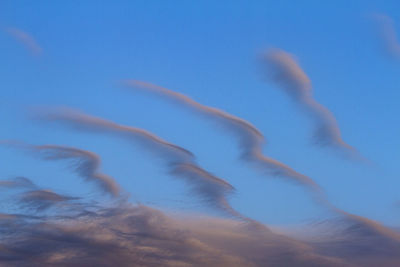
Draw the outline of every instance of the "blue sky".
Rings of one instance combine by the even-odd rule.
[[[180,107],[153,95],[123,90],[118,81],[125,79],[144,80],[184,94],[205,105],[216,107],[250,122],[263,133],[267,141],[263,151],[267,155],[314,179],[326,192],[331,202],[344,210],[394,226],[399,224],[399,167],[400,153],[398,107],[400,76],[400,63],[386,54],[375,31],[371,14],[380,13],[390,16],[400,29],[399,1],[303,1],[198,1],[126,1],[102,3],[93,1],[42,2],[38,4],[32,1],[1,1],[0,6],[0,26],[16,28],[31,35],[42,49],[42,54],[34,55],[5,30],[0,33],[0,77],[1,98],[0,103],[1,139],[16,139],[37,145],[44,144],[68,145],[95,152],[102,157],[102,171],[113,176],[135,201],[168,209],[181,209],[191,212],[213,212],[191,196],[182,182],[164,171],[162,162],[139,146],[111,136],[82,132],[32,120],[30,107],[66,106],[122,124],[145,129],[166,140],[192,151],[203,168],[231,183],[238,190],[229,199],[232,206],[245,215],[267,224],[294,224],[326,216],[326,210],[315,203],[305,189],[274,177],[260,174],[239,160],[238,148],[234,139],[217,125]],[[313,86],[314,98],[333,113],[341,130],[343,139],[371,161],[370,165],[342,158],[332,149],[313,146],[310,139],[312,122],[277,85],[268,79],[260,59],[261,53],[272,46],[294,54]],[[3,163],[0,172],[1,179],[24,175],[44,187],[75,195],[96,194],[92,187],[83,182],[61,162],[43,161],[17,150],[1,147],[0,154]]]

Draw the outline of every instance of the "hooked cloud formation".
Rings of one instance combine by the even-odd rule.
[[[73,171],[86,180],[96,183],[101,188],[103,192],[107,193],[116,198],[120,193],[120,189],[118,184],[112,177],[98,171],[100,170],[101,160],[99,156],[92,152],[76,148],[56,145],[47,145],[35,146],[19,142],[11,142],[2,142],[4,143],[19,148],[26,149],[31,152],[35,152],[35,154],[39,154],[44,160],[70,160]]]
[[[174,101],[179,104],[185,105],[206,116],[211,119],[214,119],[233,131],[239,138],[242,149],[242,158],[258,164],[261,167],[270,171],[276,175],[282,176],[305,186],[309,189],[312,195],[317,202],[338,216],[369,231],[375,231],[378,229],[390,232],[390,230],[379,224],[365,218],[348,213],[334,206],[327,198],[320,186],[310,178],[297,172],[280,162],[262,155],[263,136],[256,128],[246,121],[242,119],[217,109],[206,106],[196,102],[183,94],[177,93],[165,88],[144,82],[135,80],[128,80],[123,83],[134,88],[138,87],[158,94]],[[301,84],[308,79],[299,68],[294,68],[293,75],[299,77],[293,81],[297,81]]]
[[[41,186],[28,178],[8,171],[33,170],[27,177],[40,175],[43,169],[13,157],[7,158],[0,182],[0,266],[20,267],[43,266],[113,266],[132,267],[153,266],[188,267],[192,266],[267,267],[286,266],[323,267],[396,267],[400,266],[400,228],[393,228],[368,218],[347,212],[333,204],[316,181],[283,163],[264,155],[263,150],[266,140],[262,133],[248,121],[216,108],[201,104],[183,94],[144,81],[126,80],[122,85],[155,94],[222,127],[225,135],[232,135],[237,145],[240,160],[268,175],[302,186],[324,209],[324,217],[313,218],[311,223],[282,226],[263,224],[239,212],[245,208],[231,204],[230,197],[241,192],[226,180],[200,166],[194,153],[146,130],[125,125],[70,109],[40,109],[33,112],[35,118],[52,126],[56,124],[91,135],[103,134],[109,137],[122,139],[140,148],[141,155],[147,153],[161,162],[167,174],[183,182],[190,198],[198,199],[202,206],[218,210],[218,215],[212,215],[166,210],[129,202],[128,194],[113,177],[102,172],[102,161],[99,155],[80,148],[54,144],[34,145],[16,141],[0,140],[0,144],[21,150],[38,159],[66,164],[71,176],[78,177],[94,187],[99,194],[78,194],[79,190],[71,185],[65,189],[61,179],[56,179],[60,191]],[[344,141],[334,115],[314,98],[310,79],[293,56],[284,51],[276,49],[268,51],[262,61],[267,64],[271,80],[275,81],[315,123],[314,140],[317,145],[337,148],[352,156],[358,156],[357,150]],[[83,92],[89,77],[100,77],[98,72],[83,75],[78,71],[65,76],[66,67],[79,65],[79,69],[100,71],[100,75],[105,75],[106,69],[84,64],[99,55],[87,54],[84,61],[73,58],[60,68],[45,64],[53,75],[49,84],[56,85],[74,77],[79,79],[58,88],[61,97],[80,95],[67,101],[80,99],[81,105],[99,103],[90,98],[97,87]],[[306,207],[293,211],[281,209],[297,197],[280,187],[278,192],[286,203],[266,203],[258,196],[240,199],[249,211],[261,213],[267,209],[272,209],[291,218],[314,209]],[[396,35],[393,20],[385,15],[375,15],[375,19],[386,50],[392,57],[400,59],[400,43]],[[62,27],[62,37],[51,40],[52,46],[67,41],[66,55],[61,55],[62,60],[83,51],[75,37],[84,35],[75,27]],[[37,80],[33,79],[35,75],[24,70],[15,77],[11,76],[5,84],[11,88],[4,101],[20,100],[13,90],[20,86],[33,84],[35,89],[42,85],[44,76]],[[16,28],[1,28],[36,56],[42,54],[42,49],[31,35]],[[149,193],[149,199],[163,190],[169,184],[140,172],[137,182],[145,182],[132,190],[147,187],[141,194]],[[12,132],[17,136],[31,138],[37,136],[36,128],[30,128],[29,122],[6,129],[5,134]],[[90,35],[84,43],[84,52],[92,52],[90,40],[104,40],[96,31],[93,35],[86,30],[93,30],[98,18],[94,16],[94,22],[83,32]],[[118,162],[120,156],[109,143],[106,151]],[[64,132],[51,131],[39,137],[55,134],[58,140],[67,137]],[[27,76],[26,83],[14,86],[11,81]],[[347,184],[346,193],[353,194],[351,186],[357,186],[357,180]],[[47,96],[51,89],[40,90],[47,102],[53,99]],[[114,67],[109,59],[103,57],[104,66]],[[318,160],[318,171],[322,171],[325,162]],[[7,123],[14,123],[15,116],[5,117]],[[280,220],[282,215],[264,220]],[[113,110],[114,117],[124,111]],[[149,119],[148,114],[140,113],[143,119]],[[105,47],[111,47],[118,40],[114,40]],[[28,92],[28,97],[41,97]],[[126,51],[118,51],[122,59]],[[334,178],[342,176],[338,169]],[[251,194],[263,194],[259,189]],[[109,78],[103,77],[95,85]],[[82,135],[74,135],[72,142]],[[244,175],[240,170],[236,175],[240,177]],[[108,51],[95,49],[96,53]],[[50,29],[59,29],[58,24]],[[143,53],[154,51],[143,49]],[[65,191],[76,191],[68,195]],[[50,60],[57,63],[61,60]]]
[[[310,178],[302,174],[297,172],[290,167],[276,160],[263,155],[262,152],[262,147],[265,142],[264,136],[262,134],[257,128],[247,121],[216,108],[203,105],[184,95],[162,87],[146,82],[135,80],[127,80],[123,82],[123,84],[132,88],[140,88],[157,94],[170,100],[179,105],[185,106],[209,119],[215,120],[226,128],[230,134],[234,134],[237,138],[241,148],[241,158],[255,164],[272,175],[288,179],[304,186],[308,189],[319,194],[321,190],[317,184]]]
[[[194,158],[193,154],[189,151],[179,146],[168,142],[145,130],[138,128],[128,126],[120,125],[114,122],[100,118],[88,115],[78,111],[70,109],[57,109],[50,112],[42,111],[37,112],[37,118],[49,121],[57,121],[62,123],[75,129],[108,134],[113,134],[119,137],[124,137],[132,141],[136,144],[142,145],[147,150],[164,159],[168,159],[168,163],[181,162],[192,162]]]
[[[177,145],[168,142],[143,129],[120,125],[110,121],[96,117],[90,116],[77,111],[67,110],[60,110],[46,113],[41,112],[37,117],[45,120],[56,121],[60,122],[81,130],[85,130],[103,133],[112,133],[129,139],[144,146],[166,161],[170,173],[183,178],[192,186],[194,190],[200,198],[207,201],[207,203],[231,215],[243,219],[247,219],[232,208],[229,204],[226,198],[228,194],[232,193],[235,189],[229,183],[213,175],[195,164],[193,153]]]
[[[309,78],[296,61],[292,55],[282,50],[276,49],[271,49],[264,55],[263,59],[269,68],[269,74],[272,80],[278,84],[291,98],[315,120],[316,125],[313,137],[316,144],[323,146],[331,146],[341,148],[353,154],[357,151],[354,148],[343,141],[339,127],[335,118],[331,112],[325,107],[319,103],[313,98],[311,82]]]
[[[196,165],[193,154],[186,150],[163,140],[143,130],[139,131],[98,118],[79,113],[50,112],[39,116],[43,119],[57,121],[82,130],[117,134],[139,142],[163,157],[167,161],[170,173],[184,179],[195,193],[208,204],[226,212],[235,219],[169,215],[150,207],[133,205],[124,200],[113,206],[91,205],[78,198],[67,196],[48,190],[32,188],[28,178],[17,178],[0,183],[5,188],[22,187],[30,189],[18,197],[21,209],[29,207],[31,211],[42,212],[36,214],[6,213],[0,214],[1,237],[0,246],[0,261],[9,266],[72,266],[76,265],[101,266],[289,266],[361,266],[372,267],[377,265],[392,267],[400,265],[400,233],[371,220],[331,207],[340,218],[304,226],[298,230],[286,229],[275,230],[245,217],[232,208],[226,200],[226,195],[234,192],[233,186]],[[54,145],[34,146],[14,142],[1,142],[20,147],[39,154],[45,160],[76,160],[74,170],[82,176],[96,173],[100,163],[84,163],[90,156],[78,149]],[[82,201],[77,205],[73,205],[76,199]]]
[[[31,35],[19,29],[12,27],[8,27],[4,29],[7,33],[23,44],[32,54],[37,55],[43,54],[42,53],[42,49]]]
[[[181,177],[187,181],[188,185],[192,187],[193,191],[197,194],[205,201],[210,205],[214,205],[218,208],[227,212],[227,213],[236,217],[246,219],[239,213],[233,209],[227,201],[226,196],[234,192],[235,188],[230,184],[224,180],[215,176],[194,164],[188,163],[183,163],[181,164],[176,164],[172,169],[170,173]]]
[[[382,14],[374,14],[372,17],[375,21],[377,23],[379,35],[383,43],[383,45],[388,54],[392,57],[396,59],[400,60],[400,42],[399,40],[396,32],[394,20],[390,17],[386,15]]]

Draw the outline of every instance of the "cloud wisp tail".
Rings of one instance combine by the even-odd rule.
[[[101,163],[100,157],[96,154],[89,151],[71,147],[56,145],[41,145],[37,146],[15,141],[2,142],[15,147],[24,149],[39,156],[45,160],[68,160],[73,163],[71,166],[74,172],[86,180],[97,184],[102,191],[114,197],[118,197],[120,194],[120,187],[113,177],[107,175],[99,171]]]
[[[211,174],[196,164],[193,153],[177,145],[170,143],[151,133],[143,129],[122,125],[100,118],[87,115],[77,111],[68,110],[64,111],[41,113],[39,118],[49,121],[57,121],[68,126],[81,130],[102,133],[109,133],[114,134],[118,137],[123,137],[135,143],[138,143],[151,150],[155,155],[160,156],[165,161],[170,173],[186,180],[186,181],[198,196],[210,205],[230,215],[240,219],[246,219],[232,208],[227,200],[227,196],[234,192],[234,188],[226,181]]]
[[[338,124],[333,114],[325,107],[316,101],[312,94],[312,88],[311,81],[292,55],[282,50],[276,49],[271,49],[263,56],[263,60],[270,71],[270,78],[275,82],[304,110],[315,120],[315,128],[313,138],[316,144],[323,146],[330,146],[342,149],[354,155],[356,152],[355,148],[346,143],[342,138]]]
[[[268,157],[262,154],[262,147],[265,142],[264,136],[262,134],[257,128],[247,121],[219,109],[203,105],[184,95],[162,87],[146,82],[135,80],[127,80],[122,83],[130,88],[135,88],[149,91],[174,102],[178,105],[184,106],[209,119],[216,121],[227,129],[229,133],[235,135],[241,148],[241,159],[253,163],[271,175],[282,177],[304,186],[308,189],[319,194],[321,190],[317,184],[310,178],[297,172],[290,167],[274,159]]]

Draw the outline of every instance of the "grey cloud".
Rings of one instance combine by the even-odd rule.
[[[308,235],[303,238],[297,238],[292,235],[259,228],[249,228],[237,221],[212,217],[195,217],[184,215],[172,216],[155,209],[144,206],[134,206],[127,203],[116,207],[103,208],[81,217],[65,219],[61,221],[48,218],[28,223],[21,217],[2,219],[11,221],[4,225],[0,242],[0,260],[8,266],[71,266],[75,265],[96,266],[261,266],[386,266],[391,267],[398,266],[400,262],[400,240],[390,232],[386,233],[372,222],[356,223],[352,220],[342,219],[328,220],[318,227],[310,225],[314,235]]]
[[[325,256],[340,258],[344,261],[353,263],[356,266],[398,266],[400,262],[400,237],[399,233],[376,222],[363,217],[348,213],[342,212],[342,216],[337,219],[323,222],[320,230],[314,233],[314,237],[306,242],[314,248],[316,252]]]
[[[202,199],[207,199],[207,203],[231,215],[243,219],[243,217],[230,206],[226,198],[228,191],[234,188],[225,181],[212,175],[203,169],[194,162],[194,155],[189,151],[177,145],[168,142],[143,129],[120,125],[110,121],[96,117],[90,116],[70,109],[66,110],[64,109],[57,112],[41,112],[38,118],[44,119],[48,121],[57,121],[80,130],[86,130],[103,133],[110,133],[115,134],[119,137],[125,137],[150,149],[154,154],[162,157],[166,162],[171,174],[178,175],[184,178],[195,190]]]
[[[334,206],[327,198],[324,192],[317,183],[310,178],[302,174],[297,172],[288,166],[274,159],[267,157],[262,154],[262,146],[265,141],[260,131],[248,122],[225,112],[211,107],[205,106],[195,101],[184,95],[156,85],[136,80],[129,80],[122,83],[127,86],[147,90],[169,99],[180,105],[183,105],[207,117],[218,121],[237,136],[242,149],[242,159],[248,161],[261,169],[266,171],[273,175],[288,179],[304,186],[309,190],[314,200],[335,214],[353,223],[365,225],[365,218],[350,214]],[[308,78],[298,65],[287,54],[281,54],[282,58],[278,59],[278,62],[285,61],[282,66],[283,70],[278,72],[282,80],[290,86],[284,87],[288,90],[292,90],[290,94],[297,98],[307,97],[308,101],[312,101],[311,96],[307,96],[310,92],[311,88],[311,84]],[[339,138],[338,130],[333,123],[325,130],[332,132],[335,138]],[[320,122],[323,124],[335,119],[333,118],[324,118],[325,122]],[[323,118],[325,111],[321,111]],[[347,148],[347,143],[342,145]],[[319,108],[319,103],[315,103]],[[342,142],[341,139],[336,142]],[[366,225],[367,228],[372,225]]]
[[[49,121],[57,121],[76,129],[94,132],[113,134],[127,138],[141,145],[155,154],[164,158],[168,158],[173,162],[191,162],[193,159],[193,154],[189,151],[183,148],[168,142],[143,129],[121,125],[108,120],[88,115],[72,109],[56,109],[49,112],[45,110],[37,111],[37,118]]]
[[[314,134],[314,139],[317,144],[323,146],[331,146],[341,148],[345,151],[349,152],[354,155],[356,151],[353,147],[344,142],[342,138],[341,133],[336,120],[332,113],[313,98],[311,82],[310,80],[293,57],[293,56],[284,51],[277,49],[272,49],[265,54],[263,59],[269,68],[271,79],[277,83],[287,94],[293,98],[295,102],[311,116],[314,118],[316,124]]]
[[[68,202],[72,200],[76,200],[77,198],[72,197],[58,194],[49,190],[39,189],[41,190],[34,190],[23,193],[19,201],[23,206],[35,209],[38,211],[42,211],[47,209],[55,205],[59,205]]]
[[[112,177],[98,171],[100,170],[101,160],[99,156],[92,152],[76,148],[56,145],[48,145],[36,146],[14,141],[2,141],[1,143],[15,147],[24,149],[39,155],[46,160],[70,160],[72,169],[81,177],[88,181],[94,182],[105,192],[115,197],[117,197],[120,193],[120,189],[118,184]]]
[[[89,216],[76,220],[57,221],[45,220],[41,222],[26,224],[22,223],[11,225],[12,231],[3,235],[0,244],[0,260],[9,266],[69,266],[74,265],[97,266],[248,266],[289,266],[294,264],[301,266],[351,266],[340,259],[317,255],[309,245],[281,235],[262,230],[253,231],[234,221],[212,218],[203,218],[195,220],[191,218],[179,219],[173,219],[159,211],[143,206],[124,206],[104,210],[99,212],[94,216]]]
[[[176,176],[181,177],[187,181],[188,185],[192,187],[193,191],[203,199],[210,205],[214,205],[218,208],[225,211],[229,214],[239,218],[245,218],[232,208],[227,201],[226,197],[235,191],[234,187],[228,183],[224,180],[219,178],[199,167],[193,164],[187,163],[183,163],[174,165],[170,173]]]
[[[203,105],[180,93],[149,83],[135,80],[127,80],[122,83],[131,88],[138,88],[155,93],[170,100],[179,105],[182,105],[209,119],[215,120],[226,128],[230,134],[234,134],[238,139],[241,149],[241,158],[252,163],[254,163],[270,174],[288,179],[304,186],[314,192],[320,193],[321,190],[315,182],[310,178],[297,172],[290,167],[276,160],[262,154],[262,147],[265,142],[265,140],[261,132],[250,123],[240,118],[218,109]]]

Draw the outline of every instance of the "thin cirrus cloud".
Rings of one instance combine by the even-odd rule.
[[[75,110],[69,109],[61,109],[48,112],[39,111],[36,118],[49,121],[57,121],[77,129],[102,133],[115,134],[119,137],[124,137],[143,146],[153,152],[153,154],[161,157],[167,164],[170,173],[185,179],[199,197],[204,200],[210,205],[232,216],[242,219],[247,220],[247,218],[241,215],[230,206],[226,198],[230,194],[234,192],[234,187],[224,180],[215,176],[198,166],[195,162],[193,153],[177,145],[168,142],[143,129],[122,125],[100,118],[84,114]]]
[[[111,121],[96,117],[84,114],[84,113],[68,108],[60,108],[58,109],[54,109],[50,111],[44,110],[37,110],[36,115],[37,119],[49,121],[59,121],[75,129],[93,132],[99,132],[107,134],[113,134],[133,141],[142,146],[155,155],[165,159],[169,159],[167,163],[182,162],[192,162],[194,158],[193,154],[189,151],[177,145],[170,143],[147,131],[140,128],[132,127],[121,125]]]
[[[154,93],[174,102],[176,104],[184,106],[209,119],[215,120],[226,128],[229,133],[234,135],[237,137],[241,150],[241,158],[251,163],[255,163],[259,167],[273,175],[288,179],[294,182],[302,185],[314,192],[320,193],[321,190],[317,184],[310,178],[296,171],[290,167],[276,160],[263,155],[262,152],[262,147],[265,141],[264,137],[260,131],[247,121],[216,108],[203,105],[184,95],[160,86],[145,82],[136,80],[127,80],[122,83],[131,88],[139,88]]]
[[[20,142],[12,141],[2,141],[2,143],[18,148],[24,149],[34,153],[35,155],[39,155],[43,160],[68,160],[72,163],[71,166],[74,172],[78,174],[81,177],[88,181],[96,183],[102,190],[104,192],[114,197],[118,197],[120,193],[120,188],[116,181],[112,177],[100,172],[101,158],[96,154],[89,151],[76,148],[57,145],[44,145],[36,146]]]
[[[357,155],[356,150],[342,139],[341,133],[337,122],[333,114],[325,107],[316,101],[312,94],[312,86],[309,78],[291,54],[279,49],[271,49],[264,54],[263,59],[268,68],[270,78],[275,82],[311,117],[315,120],[315,128],[313,138],[316,144],[323,146],[329,146],[343,149],[343,151],[347,151],[350,155]]]
[[[200,196],[209,205],[217,206],[216,207],[225,211],[232,216],[246,220],[249,220],[232,208],[228,202],[226,196],[233,193],[236,190],[233,186],[221,178],[217,177],[203,169],[194,164],[188,163],[184,163],[180,164],[176,164],[169,173],[181,177],[187,181],[188,185],[192,187],[193,191]]]
[[[34,188],[37,186],[29,179],[25,177],[19,176],[11,179],[4,180],[0,180],[0,188],[9,188],[7,189],[16,188]]]
[[[215,119],[239,136],[240,143],[242,147],[242,158],[249,160],[273,172],[277,175],[293,179],[298,183],[304,185],[309,189],[316,201],[335,214],[344,220],[363,228],[366,231],[379,233],[378,235],[391,233],[395,235],[393,232],[380,224],[367,219],[347,212],[334,206],[327,198],[319,185],[308,177],[298,173],[289,167],[280,162],[265,156],[261,154],[261,147],[263,143],[263,136],[256,128],[246,121],[217,109],[205,106],[195,101],[184,95],[159,86],[136,80],[128,80],[123,83],[131,87],[136,87],[151,91],[169,99],[180,105],[184,105],[206,116],[211,119]],[[301,72],[297,72],[298,80],[305,80],[306,77]]]
[[[115,133],[119,136],[127,137],[134,141],[138,141],[148,145],[148,141],[152,143],[149,147],[153,149],[158,154],[162,155],[167,162],[170,173],[185,179],[197,195],[207,202],[208,205],[215,207],[236,218],[249,222],[254,226],[260,225],[257,222],[242,215],[232,208],[225,198],[234,191],[234,187],[224,180],[215,176],[198,166],[194,162],[194,155],[189,151],[174,144],[169,143],[156,136],[141,129],[121,125],[96,117],[90,116],[74,110],[68,109],[69,110],[61,109],[46,112],[42,111],[37,114],[38,119],[53,121],[57,121],[77,129],[105,133]],[[329,210],[350,223],[355,224],[369,232],[376,232],[378,236],[385,235],[395,235],[391,230],[377,223],[363,217],[348,213],[334,206],[319,189],[315,195],[317,201]],[[183,151],[186,156],[190,156],[189,159],[180,155]],[[165,152],[166,148],[173,151]],[[141,138],[137,139],[138,132]],[[178,157],[175,150],[179,151]],[[133,134],[133,136],[127,134],[127,132]],[[145,141],[143,137],[150,139]]]
[[[393,19],[387,15],[383,14],[374,14],[370,17],[376,22],[376,24],[379,36],[388,55],[395,59],[400,60],[400,42],[398,36],[396,32],[395,23]]]
[[[11,27],[8,27],[4,28],[5,33],[6,32],[11,36],[21,43],[33,54],[37,56],[42,54],[42,49],[34,38],[28,33],[17,28]]]

